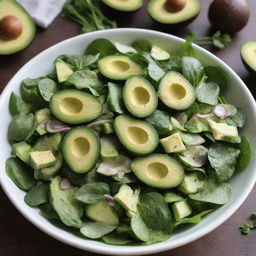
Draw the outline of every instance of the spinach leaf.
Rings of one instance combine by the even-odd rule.
[[[58,90],[58,88],[54,80],[47,78],[43,78],[45,79],[40,80],[38,84],[38,88],[40,93],[42,97],[45,101],[49,102],[53,94],[57,92]]]
[[[170,120],[170,116],[167,112],[159,110],[156,110],[154,113],[146,118],[146,121],[149,123],[157,130],[158,134],[163,135],[164,135],[171,131],[172,129],[172,125]]]
[[[100,238],[105,235],[112,232],[118,226],[109,225],[104,223],[98,222],[85,222],[81,228],[80,227],[80,232],[85,236],[92,239],[96,239]]]
[[[160,194],[156,192],[148,192],[150,193],[143,194],[140,199],[140,201],[137,206],[140,214],[143,220],[148,227],[154,230],[157,230],[162,231],[166,233],[171,234],[172,230],[172,223],[171,225],[172,218],[171,213],[166,202],[165,203],[164,197]]]
[[[194,38],[190,36],[189,35],[181,46],[180,51],[180,55],[183,56],[193,56],[194,54],[194,50],[192,45],[193,39]]]
[[[244,126],[245,120],[245,114],[242,109],[238,108],[237,107],[237,111],[236,114],[231,117],[230,116],[230,120],[234,123],[233,124],[236,126],[240,128],[242,128]]]
[[[147,245],[148,245],[164,241],[170,238],[170,234],[168,234],[162,231],[160,231],[149,229],[149,238],[147,242],[144,243]]]
[[[35,128],[34,116],[32,113],[24,115],[25,114],[14,116],[9,126],[8,135],[10,141],[21,141],[29,139],[30,137],[33,133]]]
[[[85,51],[85,54],[91,55],[95,55],[100,54],[100,56],[101,58],[105,56],[111,55],[116,53],[117,51],[116,47],[108,40],[103,38],[99,38],[90,43],[87,47]]]
[[[204,143],[205,141],[205,139],[203,137],[198,134],[182,133],[181,136],[182,140],[185,145],[190,146],[200,145]]]
[[[124,104],[122,98],[122,87],[119,85],[115,84],[111,82],[109,82],[108,85],[109,94],[108,96],[108,100],[107,100],[109,108],[114,112],[118,113],[119,114],[123,114],[125,113],[125,109]]]
[[[229,146],[230,145],[218,143],[213,143],[209,149],[208,155],[208,159],[212,167],[215,171],[219,182],[224,182],[228,180],[234,173],[239,155],[240,154],[240,150]]]
[[[246,137],[244,135],[241,139],[241,143],[239,145],[240,154],[238,160],[237,164],[236,169],[240,171],[244,170],[249,165],[252,155],[252,151],[250,143]]]
[[[7,159],[5,165],[7,175],[8,175],[15,184],[17,186],[21,189],[24,190],[28,190],[32,188],[35,184],[35,181],[33,177],[33,173],[30,167],[25,166],[21,161],[13,157],[11,157]]]
[[[85,176],[84,174],[78,174],[72,171],[69,167],[65,166],[62,168],[62,172],[67,179],[71,181],[71,183],[72,183],[77,186],[81,186],[86,183]]]
[[[12,115],[25,114],[26,114],[30,113],[32,109],[32,105],[31,104],[26,102],[21,98],[18,96],[13,92],[12,91],[9,103],[9,108]]]
[[[135,49],[132,47],[128,45],[126,45],[116,42],[115,45],[116,49],[121,53],[125,54],[130,53],[137,53],[136,49]]]
[[[102,84],[98,78],[97,74],[95,72],[88,70],[80,70],[82,71],[77,71],[70,75],[66,82],[66,84],[75,86],[78,89],[89,89],[89,90],[94,96],[98,96],[102,93],[105,86],[105,85]]]
[[[224,94],[226,91],[228,87],[229,82],[229,78],[226,72],[219,66],[206,66],[204,69],[204,71],[207,77],[207,82],[214,82],[218,84],[219,85],[221,94]]]
[[[208,178],[209,177],[205,189],[197,193],[189,195],[189,198],[196,201],[208,203],[218,205],[224,205],[230,199],[232,191],[231,185],[227,183],[218,184],[215,177],[214,173],[210,170]]]
[[[193,133],[200,133],[204,131],[210,131],[210,128],[208,124],[207,119],[201,118],[195,117],[197,116],[193,116],[186,122],[185,127],[185,128],[188,132]]]
[[[44,204],[40,206],[39,207],[40,211],[40,215],[50,220],[59,220],[59,217],[55,211],[52,207],[50,203],[45,203],[47,204]]]
[[[211,105],[215,105],[218,103],[219,89],[220,91],[218,84],[217,84],[213,82],[205,83],[206,82],[201,82],[196,88],[196,95],[197,99],[199,102]]]
[[[164,71],[171,70],[176,71],[181,73],[182,72],[181,63],[181,57],[177,56],[171,56],[167,63],[164,64],[162,68],[166,70]]]
[[[105,244],[118,245],[122,245],[131,244],[133,242],[130,238],[130,237],[125,234],[119,234],[115,232],[113,232],[111,233],[106,235],[102,237],[103,242],[107,243]]]
[[[131,226],[132,230],[137,238],[142,241],[148,241],[149,237],[149,230],[147,226],[146,226],[139,213],[138,212],[134,214],[131,219]]]
[[[185,110],[185,112],[187,116],[188,119],[192,117],[194,115],[198,113],[199,113],[199,106],[198,104],[194,102],[189,108]]]
[[[75,191],[74,197],[78,200],[84,203],[90,204],[94,204],[98,202],[103,199],[103,195],[106,194],[110,194],[110,189],[108,184],[101,182],[94,182],[92,183],[82,185],[76,192]]]
[[[139,52],[150,52],[151,48],[152,48],[152,44],[150,43],[151,42],[145,39],[140,39],[138,40],[137,40],[132,43],[132,47],[136,49]]]
[[[48,184],[40,184],[33,187],[29,190],[24,198],[25,203],[30,206],[33,207],[38,206],[42,204],[47,203],[49,200],[49,188]]]
[[[202,64],[196,59],[192,57],[182,57],[182,73],[188,80],[193,86],[197,86],[198,84],[201,80],[204,74],[204,68]]]

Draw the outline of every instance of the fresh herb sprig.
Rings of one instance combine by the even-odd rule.
[[[109,19],[102,13],[98,5],[97,1],[87,0],[68,0],[66,4],[64,6],[62,12],[62,17],[70,19],[74,21],[80,25],[81,27],[81,33],[85,33],[97,30],[101,30],[106,29],[113,28],[117,27],[116,22]]]
[[[250,221],[251,219],[253,223],[252,225],[250,224],[246,224],[242,225],[239,227],[242,234],[246,235],[250,233],[252,229],[256,229],[256,213],[253,213],[250,217]]]

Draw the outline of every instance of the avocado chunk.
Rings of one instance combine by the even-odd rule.
[[[120,188],[118,192],[114,197],[114,198],[123,208],[127,210],[129,214],[133,214],[137,212],[137,205],[139,198],[139,194],[140,192],[137,188],[134,192],[131,188],[131,187],[126,184],[123,184]]]
[[[133,115],[141,118],[146,117],[150,115],[156,110],[158,103],[158,98],[155,90],[151,83],[144,78],[140,76],[132,76],[127,80],[123,89],[123,100],[126,107],[129,112]]]
[[[167,155],[161,154],[153,154],[146,157],[141,158],[137,158],[132,162],[131,166],[132,170],[139,180],[148,185],[154,187],[164,189],[176,187],[182,183],[184,179],[184,171],[182,166],[175,160]]]
[[[123,145],[126,149],[135,154],[142,155],[149,154],[155,150],[159,142],[159,138],[155,128],[146,122],[138,119],[134,119],[126,115],[120,115],[115,119],[114,124],[114,128],[117,136],[119,140]]]
[[[83,223],[81,219],[81,218],[83,214],[83,208],[82,208],[80,203],[75,199],[74,198],[74,194],[76,190],[77,189],[73,187],[68,189],[62,190],[60,187],[61,177],[57,176],[51,181],[50,186],[50,201],[53,208],[56,212],[60,218],[61,220],[65,225],[73,227],[78,228],[82,227]]]
[[[99,70],[101,74],[110,79],[115,80],[125,80],[129,78],[130,76],[134,75],[138,75],[142,73],[142,69],[137,63],[132,60],[127,56],[121,55],[112,55],[110,56],[106,56],[99,60],[98,65]]]
[[[61,83],[66,81],[73,72],[73,71],[68,64],[63,61],[64,60],[58,59],[57,59],[55,63],[55,65],[58,81]]]
[[[15,1],[5,0],[0,0],[0,55],[5,55],[12,54],[19,51],[24,49],[30,44],[33,39],[35,35],[35,26],[31,18],[27,12],[23,8],[20,4]],[[12,23],[16,23],[16,26],[13,26]],[[19,27],[17,32],[17,23]]]
[[[97,222],[99,222],[110,225],[118,225],[119,223],[119,219],[118,215],[114,207],[109,206],[106,200],[103,200],[95,204],[91,204],[86,206],[86,213],[87,217]]]
[[[111,162],[116,160],[119,154],[118,152],[117,145],[116,147],[115,143],[111,137],[103,136],[100,140],[101,148],[100,152],[101,160],[107,162]]]
[[[29,155],[31,148],[31,146],[24,141],[21,142],[17,143],[16,143],[12,145],[12,149],[14,154],[24,162],[28,164],[29,164],[30,154]]]
[[[172,206],[171,205],[174,215],[175,219],[178,220],[186,217],[192,214],[192,210],[186,199],[183,200],[178,202],[173,203]]]
[[[92,95],[83,91],[74,89],[68,89],[57,92],[51,98],[50,105],[50,109],[53,115],[58,119],[64,122],[71,124],[78,124],[88,122],[95,119],[101,115],[102,111],[102,104]]]
[[[37,111],[36,110],[35,116],[35,120],[37,124],[39,124],[50,119],[51,118],[51,114],[49,109],[48,108],[44,108],[42,109],[41,109]]]
[[[196,98],[194,89],[193,87],[186,78],[179,73],[174,71],[170,71],[163,77],[160,83],[158,91],[158,94],[162,102],[167,106],[172,109],[178,110],[182,110],[186,109],[191,106],[194,102]]]
[[[78,127],[71,129],[65,136],[63,140],[62,146],[62,150],[64,158],[66,162],[73,171],[77,173],[85,173],[89,171],[96,163],[99,157],[100,151],[100,142],[99,138],[97,134],[93,129],[82,126],[78,126]]]
[[[114,9],[119,11],[123,11],[128,12],[135,11],[141,8],[143,4],[143,0],[127,0],[123,1],[117,0],[102,0],[103,3],[109,7],[113,8]]]
[[[51,150],[47,150],[49,151],[36,151],[30,152],[30,163],[31,165],[35,170],[51,166],[56,162],[56,159]]]
[[[62,137],[61,133],[57,133],[50,136],[44,136],[39,138],[34,146],[33,145],[32,151],[45,151],[50,150],[54,152],[59,150],[61,144],[62,138]]]
[[[256,61],[255,63],[256,55],[256,41],[248,41],[244,43],[241,48],[241,55],[243,62],[248,70],[251,72],[256,73]]]
[[[170,54],[168,52],[161,48],[155,45],[153,45],[151,49],[151,52],[150,53],[153,58],[160,61],[167,60],[170,58]]]
[[[160,23],[167,24],[178,24],[191,21],[199,14],[201,7],[200,1],[198,0],[172,1],[174,0],[150,0],[149,4],[147,9],[150,16],[155,20]],[[177,6],[177,2],[179,2],[179,6]],[[180,8],[175,8],[178,7]]]
[[[160,141],[163,147],[167,154],[168,153],[178,153],[183,151],[187,149],[186,148],[185,145],[184,145],[181,137],[179,132],[177,132],[167,137],[161,139]]]
[[[178,202],[184,199],[184,198],[176,193],[172,192],[166,192],[164,195],[164,199],[166,202],[167,203],[171,203]]]
[[[239,143],[241,142],[241,138],[239,136],[237,127],[229,125],[225,123],[218,123],[214,121],[210,120],[208,122],[212,132],[214,139],[217,140],[225,141],[235,143]]]

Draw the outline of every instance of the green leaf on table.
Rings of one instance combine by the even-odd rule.
[[[45,101],[49,102],[53,94],[57,92],[58,90],[57,84],[56,84],[54,80],[47,78],[43,78],[45,79],[40,80],[38,84],[38,88],[40,93],[42,97]]]
[[[237,164],[236,169],[240,171],[244,170],[249,165],[252,155],[252,149],[250,143],[246,137],[244,135],[241,139],[241,143],[239,145],[240,155],[239,155]]]
[[[199,102],[211,105],[216,105],[218,102],[219,91],[219,87],[217,83],[211,82],[206,83],[203,81],[199,83],[199,84],[196,88],[196,95],[197,99]]]

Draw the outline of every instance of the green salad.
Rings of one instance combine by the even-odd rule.
[[[245,118],[244,111],[237,106],[229,104],[223,97],[229,86],[229,78],[220,66],[204,66],[195,56],[191,43],[187,40],[181,47],[179,55],[174,55],[146,40],[137,40],[131,46],[111,42],[106,39],[97,39],[89,44],[83,55],[60,55],[55,60],[53,73],[37,78],[28,78],[21,81],[20,90],[21,97],[12,92],[10,99],[10,111],[13,117],[9,125],[8,138],[12,146],[12,155],[6,162],[6,172],[15,184],[26,193],[24,200],[29,206],[38,208],[41,215],[60,227],[90,239],[97,239],[108,244],[120,245],[131,244],[151,244],[166,240],[179,229],[199,223],[203,217],[228,202],[231,196],[230,178],[238,171],[244,170],[250,161],[251,149],[248,140],[240,134],[240,129],[244,126]]]

